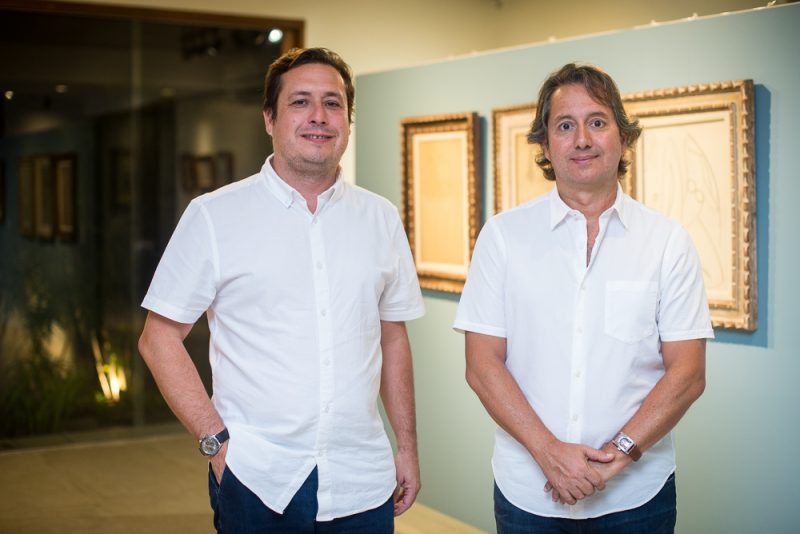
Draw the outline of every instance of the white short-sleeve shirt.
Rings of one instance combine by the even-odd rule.
[[[381,370],[380,321],[407,321],[424,315],[424,307],[408,243],[396,208],[387,200],[340,179],[319,197],[316,213],[310,213],[302,196],[277,176],[268,159],[258,174],[194,199],[183,215],[165,251],[142,306],[178,322],[193,323],[206,311],[211,335],[210,358],[213,380],[213,401],[231,435],[226,458],[227,467],[270,508],[281,513],[315,466],[319,467],[318,520],[329,520],[377,507],[387,500],[396,486],[393,456],[377,407]]]
[[[543,423],[559,440],[599,447],[610,441],[631,417],[665,371],[660,350],[661,342],[714,337],[698,257],[687,232],[679,225],[625,195],[619,187],[614,205],[600,216],[600,228],[588,267],[586,263],[586,217],[566,205],[554,188],[551,193],[496,216],[486,223],[476,244],[468,277],[453,328],[507,338],[507,367]],[[671,434],[666,436],[600,491],[572,506],[555,503],[543,490],[546,480],[537,463],[524,447],[499,427],[492,462],[496,482],[507,499],[519,508],[538,515],[554,517],[589,518],[636,507],[653,498],[676,467]]]

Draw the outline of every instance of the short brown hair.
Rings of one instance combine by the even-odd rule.
[[[282,55],[271,64],[265,77],[263,110],[268,112],[274,120],[277,116],[277,102],[281,87],[281,81],[283,74],[294,68],[307,64],[317,63],[330,66],[337,70],[344,82],[347,100],[348,118],[351,123],[354,106],[354,89],[352,72],[349,66],[337,53],[325,48],[293,48]]]
[[[616,123],[625,144],[630,148],[634,146],[641,132],[638,121],[631,121],[624,108],[618,88],[612,78],[601,69],[593,65],[570,63],[550,75],[543,84],[539,94],[536,114],[527,138],[528,143],[543,146],[547,143],[548,125],[552,96],[559,87],[566,85],[582,85],[596,102],[608,106],[613,112]],[[556,176],[551,163],[541,151],[536,157],[536,162],[543,171],[547,180],[555,180]],[[623,178],[630,163],[624,156],[620,160],[618,168],[618,178]]]

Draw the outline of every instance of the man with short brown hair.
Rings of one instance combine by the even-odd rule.
[[[209,489],[217,531],[227,533],[393,533],[393,517],[409,509],[420,487],[416,439],[411,353],[404,321],[422,316],[424,307],[408,243],[396,208],[386,200],[342,180],[339,163],[349,139],[353,94],[351,70],[337,54],[325,49],[293,49],[277,60],[266,76],[263,119],[275,149],[259,173],[193,200],[181,219],[157,269],[143,306],[150,310],[138,347],[170,407],[200,443],[200,451],[209,458]],[[210,353],[214,395],[209,399],[182,341],[205,311],[211,334]],[[379,392],[396,438],[398,453],[394,456],[376,405]]]
[[[556,186],[551,193],[494,217],[482,229],[453,327],[466,333],[467,380],[498,425],[493,463],[495,479],[495,514],[499,534],[538,532],[673,532],[676,518],[674,449],[670,432],[705,386],[705,339],[713,337],[698,256],[685,229],[625,195],[618,183],[628,165],[623,156],[639,135],[638,125],[628,119],[614,81],[604,71],[589,65],[569,64],[550,76],[542,88],[529,140],[542,146],[537,162]]]

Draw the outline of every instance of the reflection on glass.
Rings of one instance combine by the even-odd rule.
[[[170,23],[0,10],[0,92],[0,163],[4,170],[4,220],[0,227],[0,432],[6,437],[173,419],[136,353],[136,341],[144,317],[139,305],[160,255],[183,209],[193,197],[259,171],[269,149],[261,115],[262,82],[267,65],[293,40],[256,28]],[[205,325],[200,322],[186,342],[206,383],[210,383]]]

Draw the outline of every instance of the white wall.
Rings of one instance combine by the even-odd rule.
[[[703,0],[698,6],[696,0],[654,0],[650,2],[623,0],[572,0],[568,2],[548,2],[528,0],[229,0],[223,3],[213,0],[82,0],[88,3],[293,19],[306,21],[306,46],[324,46],[337,51],[351,66],[356,74],[393,69],[500,47],[543,41],[552,36],[559,38],[631,27],[648,23],[652,20],[665,21],[683,18],[696,13],[704,15],[765,5],[766,0]],[[344,177],[355,182],[355,127],[350,145],[342,160]]]
[[[544,41],[550,36],[561,38],[637,26],[656,20],[661,22],[684,18],[696,13],[705,15],[763,6],[768,0],[657,0],[647,2],[624,0],[572,0],[568,2],[549,2],[533,0],[228,0],[223,3],[213,0],[80,0],[86,3],[195,11],[251,16],[301,19],[306,22],[306,46],[326,46],[341,54],[357,74],[412,65],[422,62],[501,47]]]

